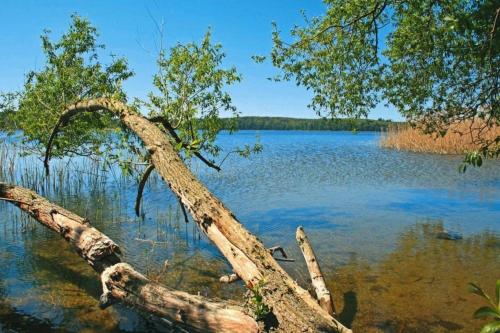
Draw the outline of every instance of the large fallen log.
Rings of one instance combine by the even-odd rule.
[[[316,294],[318,300],[321,307],[334,316],[335,310],[331,295],[329,290],[327,289],[325,281],[318,262],[316,256],[303,228],[299,226],[296,231],[296,239],[303,254],[308,270],[310,274],[311,282]]]
[[[90,112],[108,111],[120,117],[121,121],[142,140],[151,156],[151,162],[159,174],[190,212],[194,220],[230,263],[234,272],[249,285],[262,285],[261,292],[265,303],[276,317],[278,324],[277,330],[284,332],[351,332],[321,307],[312,296],[289,276],[275,260],[261,241],[243,227],[230,210],[225,207],[191,172],[186,166],[163,131],[136,111],[119,101],[106,98],[99,98],[76,103],[68,107],[55,127],[49,140],[45,162],[47,168],[50,155],[51,145],[60,129],[79,113]]]
[[[92,268],[100,274],[104,269],[121,261],[118,255],[120,252],[119,247],[109,238],[90,225],[89,221],[63,208],[48,201],[48,200],[32,191],[25,188],[4,183],[0,183],[0,198],[9,202],[19,207],[45,226],[60,234],[66,240],[67,240],[80,256],[87,261]]]
[[[190,331],[195,332],[250,332],[254,333],[259,332],[259,327],[255,320],[245,313],[243,308],[229,302],[218,302],[210,301],[202,297],[171,289],[151,281],[133,269],[130,265],[120,262],[118,246],[110,239],[95,228],[85,219],[54,204],[30,190],[17,186],[0,183],[0,199],[5,200],[17,206],[47,227],[57,232],[70,243],[73,249],[93,267],[101,276],[101,281],[103,285],[103,293],[100,300],[100,306],[105,307],[117,301],[155,315]]]
[[[173,291],[166,287],[151,281],[133,269],[129,264],[120,263],[106,269],[102,274],[103,294],[103,306],[107,305],[116,299],[126,304],[163,318],[167,318],[179,325],[192,331],[203,332],[225,332],[229,333],[240,332],[259,332],[259,328],[255,320],[245,314],[241,308],[228,302],[211,302],[202,297],[179,291]]]

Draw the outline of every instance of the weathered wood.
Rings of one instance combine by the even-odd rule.
[[[184,292],[171,290],[166,287],[151,281],[136,271],[128,264],[120,263],[106,269],[102,275],[103,288],[106,300],[115,299],[161,317],[173,318],[184,327],[190,330],[228,333],[239,332],[258,332],[259,328],[256,322],[249,316],[243,313],[240,307],[229,303],[210,302],[199,296],[195,296]]]
[[[312,247],[304,231],[303,227],[299,226],[296,231],[296,239],[302,252],[306,262],[308,270],[310,274],[311,281],[315,291],[318,300],[321,307],[329,313],[333,315],[335,314],[335,309],[333,301],[330,292],[326,286],[325,281],[318,262]]]
[[[90,225],[87,220],[65,209],[50,202],[43,197],[32,191],[19,186],[15,186],[3,183],[0,183],[0,198],[7,199],[11,203],[17,206],[47,227],[60,234],[63,238],[67,240],[80,256],[88,262],[96,271],[100,273],[107,267],[120,262],[118,255],[120,252],[119,247],[109,238]]]
[[[89,263],[101,276],[101,281],[103,285],[103,293],[100,299],[100,307],[106,307],[118,301],[155,315],[188,329],[192,332],[260,332],[257,322],[247,314],[243,308],[232,303],[210,301],[202,297],[179,291],[175,291],[151,281],[133,269],[130,265],[120,262],[118,246],[110,239],[95,228],[90,226],[87,220],[52,203],[30,190],[17,186],[0,183],[0,200],[5,200],[17,206],[47,227],[57,232],[70,243],[77,253]]]
[[[77,103],[68,107],[54,129],[49,141],[52,142],[60,128],[74,116],[83,112],[109,111],[119,116],[122,122],[141,139],[151,156],[151,162],[157,171],[190,212],[194,220],[230,263],[235,273],[248,284],[256,285],[261,281],[265,282],[261,291],[265,303],[276,317],[279,331],[286,332],[308,331],[319,332],[351,332],[322,308],[310,294],[293,280],[274,259],[262,242],[242,226],[230,210],[225,207],[192,173],[183,162],[164,132],[135,110],[119,101],[106,98],[98,98]],[[47,150],[47,165],[51,149],[50,144]]]

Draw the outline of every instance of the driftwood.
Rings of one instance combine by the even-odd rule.
[[[100,273],[106,268],[121,261],[118,256],[120,253],[119,247],[109,238],[90,225],[87,220],[50,202],[32,191],[24,188],[3,183],[0,183],[0,199],[5,200],[17,206],[47,227],[60,234],[64,239],[68,241],[80,256],[87,261],[94,270]]]
[[[232,283],[241,280],[241,279],[238,275],[233,273],[234,274],[225,275],[220,277],[219,281],[222,283]]]
[[[136,271],[129,264],[120,263],[106,269],[103,273],[101,278],[103,286],[103,296],[101,300],[103,306],[110,305],[115,298],[122,302],[163,318],[167,318],[192,331],[207,332],[259,332],[259,328],[256,322],[249,316],[244,313],[240,307],[226,302],[211,302],[202,297],[179,291],[173,291],[162,285],[152,282]]]
[[[99,98],[76,103],[68,107],[55,127],[49,140],[45,162],[47,168],[50,157],[51,145],[60,129],[78,113],[108,111],[118,116],[124,124],[142,140],[151,157],[151,162],[159,174],[190,212],[194,220],[230,263],[234,271],[246,284],[255,285],[260,283],[263,300],[277,320],[277,330],[283,332],[299,332],[303,331],[320,332],[352,332],[321,307],[311,295],[291,278],[275,260],[261,241],[243,227],[231,211],[224,206],[192,173],[186,166],[174,148],[168,136],[158,127],[135,110],[119,101],[107,98]]]
[[[130,265],[120,262],[118,246],[110,239],[95,228],[85,219],[54,204],[30,190],[17,186],[0,183],[0,199],[5,200],[17,206],[47,227],[57,232],[70,243],[73,248],[83,258],[100,274],[103,287],[103,293],[100,299],[100,305],[104,308],[115,302],[119,301],[165,319],[169,322],[194,332],[259,332],[259,327],[255,320],[245,313],[243,308],[228,302],[214,302],[201,297],[179,291],[175,291],[151,281],[133,269]]]
[[[303,228],[299,226],[296,232],[296,239],[302,252],[306,262],[308,270],[310,274],[311,282],[316,294],[318,300],[321,307],[329,313],[333,315],[335,314],[335,309],[330,292],[326,286],[325,281],[318,262],[312,247],[305,233]]]

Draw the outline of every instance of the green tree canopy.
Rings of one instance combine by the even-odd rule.
[[[150,112],[150,117],[160,117],[167,121],[165,125],[176,131],[178,137],[177,148],[189,154],[193,152],[205,151],[214,156],[218,155],[220,149],[215,143],[216,136],[223,127],[219,117],[221,112],[237,117],[238,113],[236,108],[232,103],[230,94],[226,91],[226,87],[242,80],[235,67],[223,68],[221,63],[225,57],[221,44],[212,44],[211,39],[211,34],[209,30],[199,45],[195,43],[178,44],[171,48],[169,53],[161,49],[157,62],[158,66],[158,72],[152,80],[156,91],[149,94],[149,102],[145,103]]]
[[[132,75],[125,60],[113,56],[110,63],[104,66],[99,59],[99,52],[105,47],[97,43],[97,31],[88,21],[73,14],[71,28],[56,41],[51,41],[48,29],[41,37],[45,63],[40,70],[35,70],[28,73],[22,90],[17,92],[2,94],[1,110],[8,115],[7,129],[14,130],[21,129],[24,143],[30,145],[41,153],[45,150],[52,129],[67,106],[84,99],[108,96],[124,100],[125,96],[121,88],[121,82]],[[52,156],[75,155],[89,155],[96,151],[109,137],[109,133],[117,127],[108,113],[98,117],[92,114],[85,114],[63,128],[54,144]]]
[[[497,33],[500,7],[497,0],[446,0],[442,1],[424,0],[409,1],[393,0],[325,0],[326,12],[322,17],[305,18],[304,26],[295,26],[291,31],[291,41],[286,41],[275,24],[273,35],[274,46],[271,55],[272,63],[282,71],[275,80],[295,80],[297,84],[305,87],[314,93],[310,105],[319,115],[363,117],[381,101],[392,105],[411,121],[423,124],[425,131],[444,134],[451,123],[467,120],[478,123],[477,131],[483,131],[490,127],[499,125],[500,38]],[[483,155],[499,155],[500,137],[495,140],[482,140],[482,151]]]
[[[148,161],[149,155],[135,135],[122,126],[110,113],[83,113],[70,122],[58,124],[61,116],[68,106],[83,100],[105,97],[126,101],[126,96],[120,83],[132,76],[125,59],[112,56],[110,64],[104,65],[98,60],[105,46],[97,43],[97,30],[86,20],[74,15],[68,31],[57,41],[51,41],[47,30],[42,36],[42,49],[45,56],[45,63],[42,69],[28,73],[22,90],[0,95],[1,124],[11,131],[21,130],[23,143],[30,146],[43,156],[49,143],[52,131],[57,126],[58,132],[46,157],[46,167],[49,158],[75,155],[92,156],[103,156],[110,161],[118,163],[126,173],[141,170],[144,163]],[[212,156],[217,156],[221,149],[216,145],[215,138],[222,128],[228,129],[228,123],[219,119],[221,111],[227,115],[238,116],[226,87],[242,79],[234,67],[224,68],[222,63],[225,56],[221,44],[212,44],[209,30],[200,43],[177,44],[168,51],[162,49],[157,60],[158,72],[153,78],[154,92],[150,92],[148,101],[136,100],[133,106],[137,111],[149,112],[150,119],[159,123],[174,142],[177,149],[187,159],[194,155],[211,167],[220,170],[212,161],[204,158],[199,152],[207,152]],[[252,152],[260,152],[261,146],[257,144],[253,147],[247,146],[228,152],[247,156]],[[235,121],[229,128],[234,129]]]

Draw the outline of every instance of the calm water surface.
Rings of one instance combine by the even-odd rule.
[[[257,134],[264,147],[264,152],[247,160],[235,156],[228,158],[219,174],[194,162],[191,167],[201,179],[236,215],[243,224],[262,239],[267,246],[281,245],[296,262],[282,264],[303,286],[308,286],[306,269],[295,241],[295,228],[300,225],[304,226],[320,260],[342,321],[359,332],[476,332],[483,322],[472,319],[472,314],[483,302],[466,291],[468,281],[476,281],[492,294],[496,279],[500,277],[500,161],[488,161],[481,169],[472,169],[464,175],[458,173],[459,157],[407,153],[378,148],[379,133],[276,131],[243,131],[233,135],[221,134],[220,143],[226,149],[254,142]],[[218,277],[231,271],[225,260],[192,223],[184,224],[175,199],[166,186],[155,176],[147,185],[143,202],[143,218],[136,218],[133,211],[137,185],[136,180],[124,178],[118,171],[101,171],[102,167],[87,161],[54,162],[50,182],[43,179],[42,163],[32,157],[20,158],[18,153],[4,145],[0,167],[2,179],[31,187],[68,209],[89,217],[94,225],[121,246],[125,261],[154,279],[173,287],[214,297],[242,297],[242,285],[220,286]],[[18,212],[15,207],[0,202],[0,331],[29,332],[91,332],[154,331],[158,329],[148,318],[133,310],[118,305],[103,311],[97,307],[100,288],[97,276],[58,236]],[[441,227],[462,234],[463,240],[451,241],[435,238]],[[170,265],[167,271],[161,269],[168,258]]]

